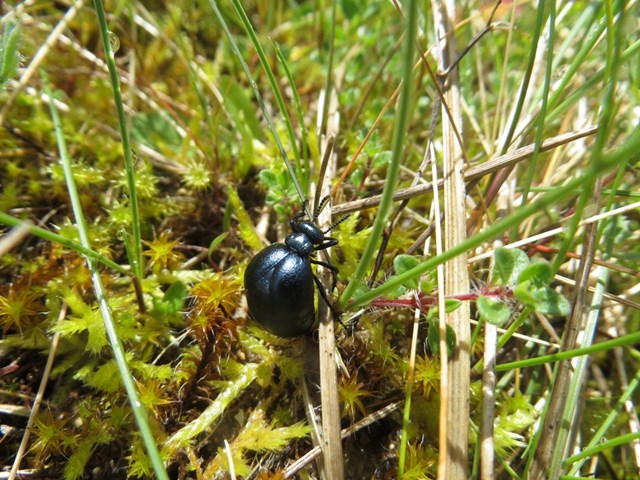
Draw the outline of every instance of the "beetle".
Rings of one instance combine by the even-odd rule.
[[[320,203],[313,217],[308,221],[300,220],[306,216],[305,209],[293,217],[289,223],[292,232],[287,236],[284,243],[275,243],[263,249],[249,262],[244,275],[244,282],[249,311],[255,320],[266,330],[280,337],[291,338],[303,335],[310,331],[315,321],[314,296],[314,281],[325,302],[333,309],[319,280],[312,271],[311,264],[316,264],[324,266],[331,270],[335,279],[339,269],[330,263],[317,260],[313,257],[315,252],[337,245],[339,240],[325,235],[343,221],[345,217],[324,231],[316,224],[318,215],[327,202],[329,197],[325,197]]]

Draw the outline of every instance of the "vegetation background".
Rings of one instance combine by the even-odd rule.
[[[267,1],[87,2],[29,0],[0,3],[0,222],[4,225],[0,245],[0,478],[400,478],[640,478],[640,425],[638,417],[640,370],[638,163],[640,148],[640,18],[636,1],[572,2],[469,2]],[[243,298],[243,272],[250,258],[267,244],[285,238],[289,219],[328,192],[333,196],[318,219],[339,241],[330,258],[340,270],[337,283],[318,272],[342,318],[337,323],[319,301],[319,332],[294,340],[275,338],[249,318]]]

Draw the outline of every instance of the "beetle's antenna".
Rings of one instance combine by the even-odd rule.
[[[328,229],[323,232],[325,234],[329,233],[331,231],[343,222],[348,218],[350,217],[350,214],[346,214],[336,222],[331,225]]]
[[[315,223],[319,215],[324,208],[327,204],[330,198],[330,195],[327,195],[322,198],[315,211],[314,214],[312,221]]]

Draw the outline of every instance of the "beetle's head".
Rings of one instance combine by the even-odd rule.
[[[292,226],[295,233],[301,234],[305,236],[315,245],[321,244],[324,241],[325,237],[323,232],[315,223],[307,221],[303,221],[301,222],[295,222]]]

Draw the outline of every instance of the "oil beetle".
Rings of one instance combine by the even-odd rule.
[[[306,216],[305,209],[293,217],[289,222],[292,233],[287,236],[284,243],[275,243],[263,249],[249,262],[244,275],[244,282],[249,310],[255,320],[264,328],[271,333],[281,337],[290,338],[300,336],[310,331],[315,319],[314,300],[314,281],[326,303],[331,307],[322,284],[312,271],[311,264],[319,264],[331,270],[335,279],[338,269],[330,263],[320,261],[313,258],[314,252],[326,249],[337,244],[339,240],[325,235],[343,221],[345,217],[325,231],[321,230],[316,223],[319,214],[328,201],[328,195],[320,203],[311,221],[300,221]]]

